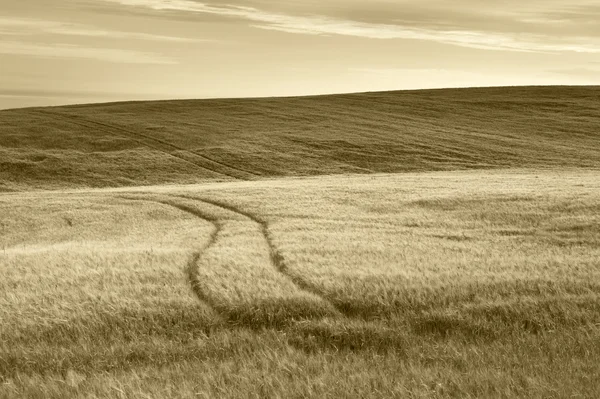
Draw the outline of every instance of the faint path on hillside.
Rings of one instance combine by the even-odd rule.
[[[190,151],[190,153],[198,157],[200,157],[211,162],[218,164],[226,168],[232,169],[239,173],[246,174],[247,176],[246,180],[251,180],[262,177],[263,175],[259,173],[253,172],[246,169],[243,169],[238,166],[233,166],[229,164],[214,159],[203,154],[198,153],[198,149],[194,151]]]
[[[75,115],[70,114],[56,113],[48,111],[38,110],[37,112],[42,114],[60,122],[66,122],[90,129],[100,128],[105,131],[118,135],[125,136],[141,144],[193,165],[217,177],[238,180],[254,180],[259,175],[248,172],[209,158],[175,145],[166,141],[121,127],[95,121]]]

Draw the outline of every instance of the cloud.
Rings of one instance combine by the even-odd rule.
[[[89,59],[114,63],[135,64],[177,64],[172,60],[156,54],[144,52],[110,48],[86,47],[68,44],[36,44],[12,41],[0,41],[0,54],[22,55],[46,58],[70,58]]]
[[[212,5],[189,0],[103,0],[127,6],[144,7],[160,11],[178,11],[217,15],[249,21],[251,26],[258,28],[300,34],[323,35],[338,35],[377,39],[400,39],[423,40],[478,49],[530,52],[563,52],[600,53],[600,44],[597,38],[581,36],[564,37],[541,34],[510,32],[496,32],[455,28],[451,29],[439,29],[419,27],[400,23],[375,23],[330,17],[319,15],[301,16],[278,12],[265,11],[255,7],[230,5]]]
[[[54,21],[35,19],[14,18],[0,17],[0,34],[5,35],[24,35],[39,34],[41,33],[48,34],[93,37],[122,39],[134,39],[155,41],[178,42],[200,42],[209,40],[186,38],[134,32],[128,32],[112,30],[104,30],[92,26]]]

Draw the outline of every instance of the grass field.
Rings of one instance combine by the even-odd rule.
[[[1,198],[2,241],[0,251],[0,337],[0,397],[123,397],[127,398],[202,397],[598,397],[600,393],[600,230],[600,180],[596,171],[504,171],[449,172],[298,179],[130,189],[6,194]]]
[[[337,174],[363,174],[468,169],[586,167],[600,168],[600,149],[598,145],[598,127],[600,123],[600,87],[517,87],[507,88],[433,90],[286,98],[141,102],[24,109],[0,111],[0,191],[86,187],[105,187],[215,181],[256,180],[273,177]]]
[[[0,111],[0,398],[600,398],[600,87],[539,87],[535,88],[458,89],[273,99],[180,101],[104,104]]]

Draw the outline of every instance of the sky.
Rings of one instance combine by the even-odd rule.
[[[0,108],[128,100],[280,96],[428,88],[521,85],[600,85],[600,2],[596,0],[217,0],[210,2],[187,0],[0,0]]]

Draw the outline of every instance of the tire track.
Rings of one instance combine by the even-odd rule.
[[[246,171],[239,170],[233,167],[220,162],[216,161],[163,140],[117,126],[91,120],[75,115],[49,112],[49,111],[38,110],[36,111],[52,118],[55,120],[66,121],[79,126],[91,129],[99,127],[122,136],[125,136],[139,143],[195,166],[210,173],[236,180],[251,180],[257,177]],[[228,172],[216,170],[218,169],[229,169]],[[206,165],[211,164],[212,168]],[[198,163],[200,158],[202,163]]]
[[[186,205],[176,201],[165,199],[140,198],[125,196],[119,197],[131,201],[140,201],[160,204],[169,206],[211,223],[214,227],[207,243],[201,248],[193,252],[185,268],[186,277],[196,297],[217,315],[224,320],[232,321],[232,315],[203,291],[201,282],[199,278],[199,265],[205,253],[218,242],[220,236],[225,230],[226,223],[231,219],[227,216],[219,217],[203,212],[195,207]],[[199,203],[216,208],[241,217],[245,220],[249,221],[258,226],[262,237],[267,245],[269,253],[269,259],[272,267],[301,291],[311,295],[330,308],[329,315],[335,315],[339,317],[344,317],[343,313],[337,306],[306,284],[287,273],[287,268],[281,255],[277,252],[269,235],[267,224],[251,214],[219,202],[183,195],[173,195],[165,194],[166,197],[178,198]],[[147,195],[151,193],[141,193]]]
[[[301,279],[289,273],[289,267],[287,266],[283,257],[274,244],[272,236],[267,222],[250,213],[228,204],[218,201],[205,198],[193,197],[191,196],[181,195],[177,197],[198,201],[215,206],[238,215],[240,215],[256,224],[260,227],[261,234],[265,240],[269,248],[269,254],[271,262],[274,268],[293,283],[297,287],[301,290],[313,295],[319,298],[330,305],[342,315],[347,313],[343,307],[339,306],[330,300],[312,286]]]
[[[171,201],[145,198],[140,198],[122,196],[118,197],[124,199],[131,201],[137,201],[155,203],[169,206],[211,223],[214,226],[208,241],[204,246],[193,253],[186,265],[185,270],[186,276],[193,292],[199,300],[212,310],[218,317],[223,317],[212,300],[202,292],[198,278],[198,264],[204,252],[216,243],[218,236],[222,229],[221,225],[216,218],[201,212],[191,207]]]

